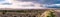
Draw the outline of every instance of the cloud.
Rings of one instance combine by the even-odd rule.
[[[50,4],[52,5],[47,5],[46,8],[60,8],[60,4]]]
[[[24,2],[29,1],[27,2],[32,1],[38,1],[36,0],[15,0],[18,1],[24,1],[22,2],[26,1]]]
[[[0,2],[4,1],[6,0],[0,0]]]
[[[23,10],[23,8],[27,9],[25,8],[29,9],[27,8],[31,9],[36,7],[33,6],[37,6],[34,4],[41,5],[38,3],[31,2],[27,1],[29,2],[13,2],[13,4],[11,5],[2,5],[1,9],[2,7],[5,8],[14,8],[14,9],[18,8],[22,8]]]
[[[39,3],[46,4],[60,4],[60,0],[38,0],[37,2]]]
[[[53,4],[55,2],[55,0],[37,0],[37,1],[36,0],[19,0],[19,2],[15,2],[15,1],[12,2],[11,0],[7,0],[6,2],[9,2],[8,4],[10,3],[12,3],[12,5],[0,5],[0,8],[14,8],[15,9],[15,8],[21,8],[24,9],[25,8],[26,9],[27,8],[28,9],[29,8],[29,9],[32,9],[32,8],[44,8],[46,5],[48,8],[50,5],[52,7],[56,5],[56,6],[59,6],[60,4]],[[24,1],[22,2],[22,1]],[[54,1],[52,2],[52,1]],[[5,3],[5,4],[7,4]],[[41,7],[41,6],[43,6]],[[11,1],[11,2],[10,2]],[[35,2],[34,1],[35,1]],[[48,4],[49,4],[49,5]],[[51,4],[51,5],[50,4]]]

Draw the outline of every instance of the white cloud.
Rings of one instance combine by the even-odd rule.
[[[52,7],[57,8],[59,8],[60,6],[60,4],[52,4],[48,5],[48,4],[44,6],[47,8],[51,7],[52,9]]]
[[[42,4],[31,2],[14,2],[16,1],[9,2],[12,0],[8,0],[9,3],[12,3],[12,5],[0,5],[1,7],[0,8],[9,8],[20,9],[18,8],[23,9],[34,9],[35,8],[36,9],[41,8],[43,8],[38,6],[44,5]],[[28,5],[25,7],[21,6],[23,5]],[[31,7],[30,5],[34,5],[35,7]],[[37,7],[36,7],[36,6],[37,6]]]
[[[60,4],[50,4],[52,5],[47,5],[50,6],[60,6]]]

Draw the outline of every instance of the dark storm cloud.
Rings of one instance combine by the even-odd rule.
[[[12,3],[2,3],[2,5],[12,5]]]
[[[60,4],[60,0],[44,0],[44,3],[47,4]]]
[[[47,4],[60,4],[60,0],[44,0],[44,3]]]
[[[60,0],[37,0],[36,2],[44,4],[60,4]]]
[[[34,3],[38,2],[36,3],[48,4],[60,4],[60,0],[16,0],[18,1],[27,2],[31,1],[32,2],[36,2]]]

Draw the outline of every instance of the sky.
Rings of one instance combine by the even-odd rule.
[[[47,4],[51,3],[49,4],[60,4],[60,0],[19,0],[22,1],[33,1],[31,2],[35,1],[39,3]]]
[[[7,8],[23,8],[24,7],[25,8],[26,7],[26,8],[29,8],[30,7],[31,8],[31,5],[33,7],[35,6],[35,7],[39,7],[39,6],[54,6],[55,7],[57,6],[57,7],[60,6],[60,5],[58,5],[58,4],[60,4],[60,0],[0,0],[0,8],[6,8],[7,7]],[[57,4],[57,5],[56,4]],[[56,5],[56,6],[55,6]],[[41,8],[41,7],[40,8]]]
[[[25,2],[23,1],[28,2],[30,1],[31,2],[36,2],[46,4],[60,4],[60,0],[17,0],[15,1],[20,1]],[[5,0],[0,0],[0,4],[2,2],[9,2]]]

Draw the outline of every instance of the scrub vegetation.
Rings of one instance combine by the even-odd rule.
[[[6,12],[13,12],[24,13],[30,13],[28,12],[32,13],[30,12],[36,12],[40,13],[40,17],[43,17],[41,16],[46,17],[56,17],[55,12],[54,10],[0,10],[1,13],[2,11],[4,15]],[[39,16],[38,15],[38,17],[39,17]]]

